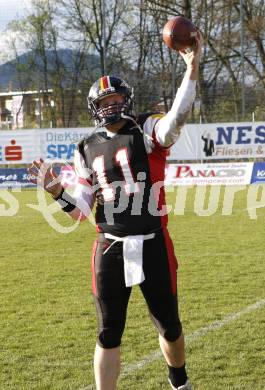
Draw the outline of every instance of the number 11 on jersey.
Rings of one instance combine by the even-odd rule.
[[[135,182],[132,173],[129,162],[128,154],[126,147],[117,151],[115,158],[116,162],[120,165],[121,171],[124,178],[124,186],[125,192],[128,196],[134,193],[139,192],[139,187],[137,182]],[[102,189],[102,193],[105,201],[109,201],[114,200],[115,195],[113,186],[109,183],[107,177],[105,167],[104,158],[104,154],[95,158],[92,165],[96,173],[99,184]]]

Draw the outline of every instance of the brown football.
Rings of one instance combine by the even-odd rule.
[[[196,44],[195,38],[197,31],[195,25],[188,19],[181,16],[177,16],[167,21],[163,29],[163,39],[166,45],[170,48],[174,50],[184,50],[192,47]]]

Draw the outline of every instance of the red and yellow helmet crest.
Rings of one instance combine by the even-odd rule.
[[[105,90],[111,88],[110,77],[108,76],[104,76],[99,79],[99,84],[101,92],[103,90]]]

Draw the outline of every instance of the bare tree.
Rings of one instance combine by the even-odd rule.
[[[201,102],[193,108],[192,120],[214,121],[225,120],[238,120],[240,116],[242,77],[241,33],[239,0],[203,0],[199,2],[192,0],[161,0],[143,1],[115,0],[105,1],[105,10],[102,0],[34,0],[33,12],[20,26],[29,36],[27,48],[35,54],[34,69],[39,76],[35,79],[35,84],[45,94],[50,86],[54,91],[55,107],[52,111],[47,97],[47,119],[52,113],[57,116],[58,125],[69,126],[80,123],[79,118],[88,119],[85,104],[85,97],[93,80],[106,72],[117,73],[135,86],[137,109],[142,110],[157,108],[157,103],[162,101],[165,111],[169,108],[177,86],[181,80],[186,66],[177,53],[168,49],[162,39],[162,28],[169,18],[178,15],[183,15],[191,19],[202,32],[205,44],[203,49],[197,98]],[[257,111],[261,116],[265,81],[265,51],[264,47],[265,29],[265,7],[264,0],[244,0],[244,64],[247,99],[246,114]],[[69,50],[67,59],[62,58],[63,53],[66,46]],[[255,87],[255,93],[250,93],[251,87]]]
[[[105,65],[105,58],[108,57],[110,49],[114,44],[119,35],[117,29],[123,14],[127,11],[127,7],[130,7],[129,1],[112,0],[104,3],[105,5],[105,9],[103,9],[103,0],[58,0],[62,7],[65,7],[67,20],[71,22],[70,25],[74,31],[78,32],[79,39],[90,42],[94,52],[98,54],[100,58],[101,75],[106,72]],[[104,27],[104,21],[105,25],[105,30]]]

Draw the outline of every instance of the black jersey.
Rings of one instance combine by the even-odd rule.
[[[164,205],[164,190],[163,186],[167,149],[159,145],[155,138],[154,126],[160,115],[142,114],[136,120],[143,132],[131,121],[127,121],[124,127],[117,132],[112,138],[108,137],[106,131],[99,131],[84,139],[78,144],[78,150],[82,157],[86,168],[89,173],[86,178],[92,186],[96,196],[96,211],[95,218],[99,232],[107,232],[119,236],[145,234],[156,230],[167,223],[166,216],[162,217],[160,213],[165,214]],[[149,140],[145,137],[144,132],[149,133]]]

